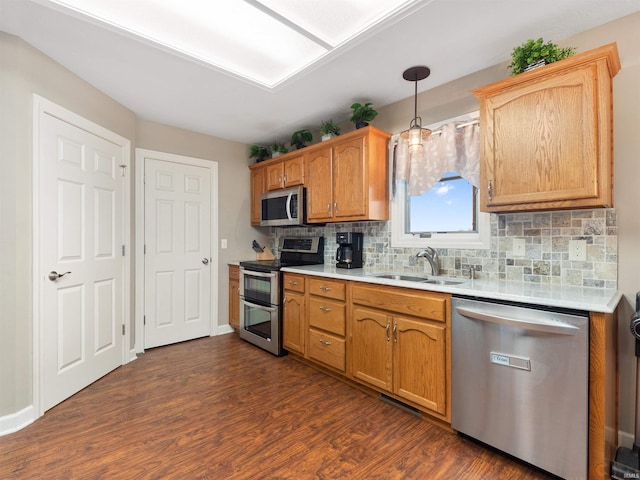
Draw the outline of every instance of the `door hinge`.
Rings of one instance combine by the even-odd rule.
[[[121,172],[121,176],[124,177],[126,176],[126,173],[127,165],[123,164],[121,166],[120,164]]]
[[[125,324],[122,324],[122,335],[125,335]]]
[[[146,243],[143,247],[143,254],[147,255],[146,254]]]
[[[143,318],[143,325],[146,325],[146,315],[144,315]]]
[[[125,256],[125,245],[122,245],[122,256]]]

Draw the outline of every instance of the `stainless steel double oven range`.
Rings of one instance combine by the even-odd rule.
[[[324,237],[281,237],[279,246],[280,258],[275,260],[267,260],[245,261],[240,262],[240,326],[239,337],[275,355],[280,356],[286,354],[282,344],[282,300],[283,296],[281,267],[311,265],[324,263]]]

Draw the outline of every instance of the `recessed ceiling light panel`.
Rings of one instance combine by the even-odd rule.
[[[98,21],[185,55],[269,87],[273,87],[321,58],[332,50],[378,23],[387,15],[394,13],[416,0],[324,0],[320,1],[256,0],[215,2],[207,0],[50,0],[48,2],[66,7]]]

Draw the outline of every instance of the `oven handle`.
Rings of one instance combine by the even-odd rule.
[[[579,331],[579,327],[551,319],[547,318],[531,319],[533,318],[517,318],[517,316],[506,317],[498,314],[481,312],[470,308],[456,307],[457,313],[468,318],[508,326],[523,328],[529,330],[538,331],[547,333],[569,335],[574,335]]]
[[[246,275],[247,275],[266,278],[273,278],[277,275],[276,273],[258,272],[260,271],[249,270],[244,268],[240,270]]]
[[[246,301],[245,299],[241,298],[240,300],[242,303],[255,308],[268,311],[273,312],[277,310],[277,307],[269,307],[262,305],[261,305]]]

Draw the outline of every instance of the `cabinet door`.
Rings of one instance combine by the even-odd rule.
[[[267,185],[266,188],[270,191],[284,188],[284,162],[280,162],[266,166],[266,181]]]
[[[437,412],[442,415],[446,415],[446,333],[445,326],[425,322],[420,320],[399,316],[394,316],[393,323],[394,356],[393,392],[398,396]]]
[[[305,324],[304,326],[305,298],[303,294],[287,291],[283,303],[283,345],[287,350],[305,355]]]
[[[376,310],[361,307],[353,306],[351,311],[352,327],[352,342],[351,355],[352,375],[356,378],[378,388],[391,392],[393,387],[392,380],[392,355],[393,345],[391,337],[391,317]]]
[[[333,217],[332,173],[332,152],[330,147],[312,151],[307,158],[306,175],[307,197],[307,218],[310,223],[328,221]]]
[[[345,217],[366,217],[368,200],[367,195],[367,176],[365,161],[365,140],[363,136],[344,143],[334,146],[333,159],[333,198],[334,218],[339,219]]]
[[[261,215],[261,202],[260,198],[261,194],[265,192],[266,184],[265,176],[266,176],[265,168],[255,168],[251,170],[251,225],[260,225]]]
[[[300,156],[289,159],[284,162],[284,187],[290,187],[300,185],[304,185],[304,156]]]
[[[229,268],[229,325],[237,330],[239,329],[239,267],[232,264]]]

